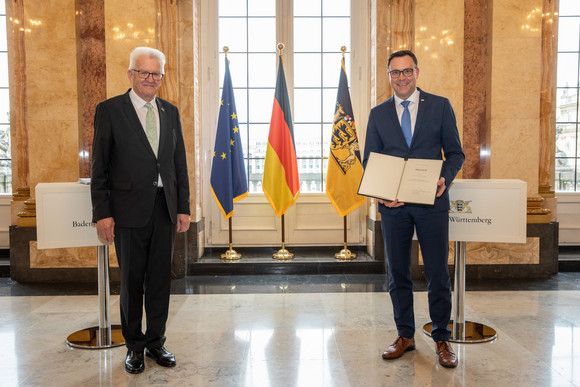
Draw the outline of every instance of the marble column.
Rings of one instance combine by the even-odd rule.
[[[179,277],[185,275],[188,263],[196,260],[203,248],[203,233],[198,232],[203,229],[203,219],[199,219],[201,194],[199,180],[200,173],[196,166],[200,165],[195,158],[203,153],[196,149],[196,144],[200,144],[199,137],[199,105],[197,95],[199,88],[195,89],[193,85],[199,85],[197,72],[199,53],[196,49],[196,39],[199,35],[199,20],[199,1],[189,0],[176,1],[172,0],[155,0],[156,13],[155,30],[155,45],[166,55],[165,76],[158,95],[163,98],[177,105],[180,111],[183,132],[189,173],[191,221],[190,230],[186,233],[177,235],[174,255],[173,274]]]
[[[463,76],[464,80],[463,95],[463,147],[466,159],[462,169],[462,177],[468,179],[488,179],[490,175],[489,151],[490,147],[489,107],[490,85],[489,81],[491,64],[489,52],[490,50],[489,43],[492,37],[487,0],[472,0],[464,2],[464,53]]]
[[[100,0],[76,0],[77,66],[77,79],[78,117],[79,121],[78,130],[79,154],[79,177],[84,178],[90,177],[90,170],[93,133],[93,124],[96,105],[106,99],[106,63],[105,40],[105,24],[104,3]]]
[[[396,51],[405,49],[413,50],[415,41],[415,0],[371,0],[370,4],[371,10],[371,66],[370,93],[373,106],[382,103],[393,94],[388,79],[388,71],[387,64],[389,55]],[[380,221],[380,213],[375,199],[368,200],[367,245],[368,253],[382,259],[384,255],[383,241],[378,225]]]
[[[178,82],[179,76],[177,38],[177,5],[175,1],[171,0],[156,0],[156,18],[155,33],[156,31],[155,41],[156,47],[164,53],[166,57],[165,72],[161,86],[158,92],[158,96],[171,102],[179,106],[179,99]]]
[[[27,80],[26,73],[27,69],[26,65],[24,7],[23,0],[6,1],[8,62],[10,98],[10,123],[13,185],[14,189],[11,205],[11,224],[16,225],[18,221],[18,213],[24,211],[25,201],[30,198],[29,175],[29,147],[27,121],[27,93],[26,86]]]
[[[380,103],[391,97],[392,91],[388,81],[387,66],[388,56],[393,52],[400,50],[413,50],[415,41],[414,28],[415,0],[376,0],[376,69],[375,78],[376,98],[375,103]]]
[[[557,67],[558,18],[559,0],[543,0],[542,21],[542,60],[540,102],[540,154],[539,177],[539,193],[544,199],[543,208],[550,210],[550,220],[555,221],[557,217],[557,202],[553,188],[555,165],[555,141],[556,135],[555,130]]]

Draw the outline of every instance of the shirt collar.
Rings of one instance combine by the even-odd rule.
[[[417,104],[419,102],[420,92],[418,88],[416,88],[416,89],[412,95],[406,100],[409,101],[413,104]],[[395,94],[394,93],[395,102],[396,106],[400,106],[401,102],[404,101],[404,100],[400,98]]]
[[[144,107],[144,106],[147,102],[137,95],[135,91],[132,88],[129,93],[130,98],[131,100],[134,105],[140,107]],[[150,102],[152,105],[154,110],[157,110],[156,97],[154,97],[154,99]]]

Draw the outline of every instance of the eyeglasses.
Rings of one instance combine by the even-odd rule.
[[[389,71],[391,78],[395,78],[395,79],[400,77],[401,73],[406,77],[411,77],[414,73],[414,68],[405,68],[407,69],[399,70],[395,70]]]
[[[151,75],[153,80],[157,81],[161,80],[164,74],[152,72],[143,71],[134,69],[131,70],[135,72],[136,72],[141,79],[146,79]]]

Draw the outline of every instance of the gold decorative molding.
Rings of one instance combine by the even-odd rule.
[[[30,198],[30,188],[28,187],[19,187],[21,188],[17,188],[16,192],[14,192],[12,197],[12,201],[24,201]]]
[[[12,196],[11,205],[11,225],[17,225],[18,213],[24,211],[25,203],[30,197],[30,187],[18,187]]]
[[[36,206],[35,199],[29,199],[24,202],[24,210],[18,213],[17,223],[18,227],[36,227]]]
[[[550,223],[550,217],[551,211],[548,209],[542,208],[542,205],[545,199],[540,196],[527,197],[527,223],[530,224],[546,223]]]
[[[545,185],[547,186],[541,185],[540,185],[538,189],[540,195],[545,199],[550,198],[554,198],[555,196],[555,191],[551,188],[554,188],[550,185]]]

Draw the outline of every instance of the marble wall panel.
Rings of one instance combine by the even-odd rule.
[[[527,237],[525,243],[518,244],[516,243],[498,243],[470,242],[466,243],[466,265],[509,265],[536,264],[540,263],[540,237]],[[449,251],[448,264],[453,266],[455,259],[455,242],[449,242]],[[420,247],[418,259],[419,265],[424,265]]]
[[[27,117],[29,140],[29,153],[30,182],[31,192],[34,197],[34,188],[38,182],[57,181],[75,181],[78,177],[78,130],[75,7],[75,0],[56,0],[51,2],[35,1],[25,3],[23,27],[25,32],[26,63]]]
[[[98,259],[98,251],[97,247],[66,248],[50,249],[37,249],[37,241],[31,241],[29,246],[30,254],[30,268],[90,268],[97,267]],[[109,245],[109,267],[118,267],[118,264],[114,245]]]
[[[156,5],[155,0],[126,0],[122,1],[112,0],[105,0],[105,28],[107,63],[107,98],[125,93],[131,86],[127,76],[127,72],[129,64],[129,55],[134,48],[140,46],[156,47],[155,42]]]
[[[491,178],[517,178],[525,180],[528,185],[528,195],[538,194],[539,149],[540,129],[539,125],[541,73],[541,14],[542,4],[541,0],[497,0],[493,2],[493,27],[490,119],[491,129]]]
[[[491,178],[498,179],[520,179],[527,182],[527,189],[528,195],[534,194],[538,192],[539,141],[539,118],[492,118],[491,123],[492,132],[491,137],[492,148],[491,149],[491,166],[492,174]]]
[[[466,256],[466,264],[492,265],[513,264],[540,264],[540,238],[535,237],[533,238],[527,238],[526,244],[494,243],[481,243],[471,242],[467,243]]]
[[[463,39],[464,34],[463,15],[464,11],[463,0],[415,0],[415,44],[414,51],[418,59],[420,72],[417,85],[425,91],[444,96],[450,99],[456,115],[459,131],[461,135],[463,112]]]
[[[31,134],[29,141],[29,156],[31,192],[31,196],[35,197],[34,188],[38,182],[70,182],[77,181],[78,177],[78,120],[63,120],[46,118],[45,120],[28,120],[28,129]]]

